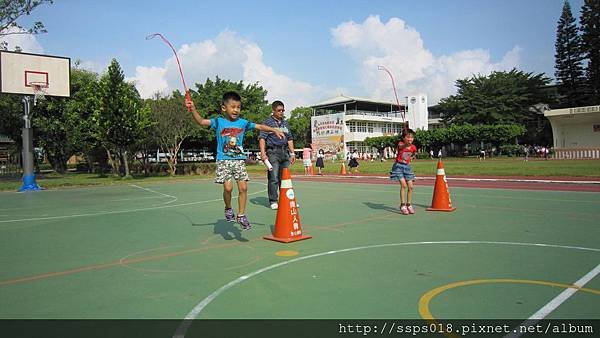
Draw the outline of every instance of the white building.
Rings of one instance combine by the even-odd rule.
[[[421,129],[424,130],[428,130],[430,122],[429,120],[427,96],[424,94],[418,94],[407,97],[407,112],[406,117],[409,122],[409,124],[413,130]]]
[[[550,110],[544,111],[544,116],[549,119],[552,127],[555,155],[556,158],[600,158],[600,106],[587,106],[585,107],[578,107]]]
[[[313,112],[311,120],[311,131],[313,147],[316,151],[323,149],[330,155],[336,154],[338,158],[346,158],[348,152],[356,151],[364,153],[375,153],[376,149],[366,146],[363,141],[369,137],[391,136],[401,133],[405,119],[409,122],[410,128],[414,130],[421,129],[428,130],[429,124],[426,95],[420,94],[407,97],[405,104],[399,106],[395,103],[342,95],[316,104],[312,105]]]

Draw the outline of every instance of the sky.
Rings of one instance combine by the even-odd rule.
[[[342,95],[394,101],[392,82],[387,74],[376,67],[381,64],[392,72],[401,104],[406,96],[423,93],[427,95],[429,104],[436,104],[440,99],[456,93],[455,80],[515,68],[526,72],[543,73],[553,79],[556,30],[564,0],[305,0],[301,1],[237,0],[222,1],[182,0],[55,0],[54,4],[41,6],[19,21],[22,26],[41,20],[49,33],[34,35],[8,35],[9,46],[20,45],[24,52],[70,57],[73,64],[77,60],[82,68],[103,74],[114,57],[119,62],[128,81],[134,81],[142,97],[147,98],[158,92],[166,94],[183,88],[173,53],[160,39],[145,40],[146,35],[160,32],[173,44],[181,62],[186,82],[190,88],[218,75],[222,79],[251,84],[256,82],[268,91],[267,100],[283,100],[288,111],[299,106],[308,106]],[[583,0],[569,0],[573,14],[578,19]]]

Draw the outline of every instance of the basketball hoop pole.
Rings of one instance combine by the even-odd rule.
[[[33,141],[31,125],[31,97],[25,96],[22,101],[24,105],[24,127],[22,130],[22,136],[23,148],[22,152],[23,162],[23,184],[19,190],[20,192],[41,190],[41,188],[37,185],[34,172],[33,149]]]
[[[22,135],[22,152],[23,184],[18,191],[28,191],[41,189],[36,183],[34,171],[34,156],[32,123],[33,106],[45,96],[52,97],[70,97],[70,91],[71,65],[70,58],[46,55],[14,52],[0,50],[0,93],[24,95],[22,100],[24,109]]]

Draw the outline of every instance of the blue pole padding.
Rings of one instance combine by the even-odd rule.
[[[30,174],[28,175],[24,175],[23,178],[23,184],[19,190],[18,189],[19,192],[32,191],[42,190],[42,188],[37,185],[35,177],[35,174]]]

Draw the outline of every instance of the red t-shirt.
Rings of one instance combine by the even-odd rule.
[[[417,151],[416,145],[412,144],[407,147],[402,147],[404,146],[404,142],[400,141],[398,142],[397,151],[396,162],[406,164],[410,164],[412,157]]]

